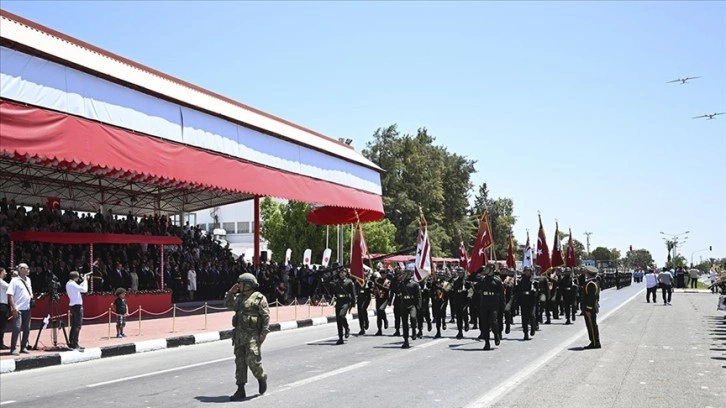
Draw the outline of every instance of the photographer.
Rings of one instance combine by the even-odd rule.
[[[85,274],[81,276],[76,270],[69,273],[69,280],[66,284],[66,292],[69,298],[69,302],[71,317],[71,326],[68,346],[73,349],[80,350],[84,350],[78,343],[80,331],[82,326],[83,317],[82,298],[81,294],[88,292],[88,286],[87,277],[91,274]]]

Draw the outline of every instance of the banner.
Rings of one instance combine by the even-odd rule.
[[[304,252],[303,261],[303,265],[308,266],[312,265],[311,264],[311,256],[312,252],[311,249],[306,249]]]
[[[430,242],[428,234],[426,221],[422,212],[420,213],[420,227],[417,244],[414,273],[414,280],[418,282],[426,278],[431,273]]]
[[[290,264],[292,251],[290,248],[288,248],[285,253],[285,266],[286,266]]]
[[[322,261],[321,264],[323,268],[329,267],[328,266],[332,252],[333,251],[329,248],[326,248],[323,253]]]

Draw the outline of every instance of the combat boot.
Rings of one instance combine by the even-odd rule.
[[[441,334],[440,330],[437,330],[437,332],[434,337],[435,339],[440,338],[441,338]]]
[[[505,327],[505,334],[509,334],[510,332],[510,325],[508,322]]]
[[[382,332],[380,328],[375,334],[375,336],[382,336]]]
[[[446,323],[445,319],[442,323],[442,326],[443,330],[446,330],[447,326],[446,327]]]
[[[418,339],[422,339],[422,330],[419,330],[418,334],[417,338],[418,336]]]
[[[346,326],[345,329],[345,335],[344,333],[345,338],[349,338],[350,334],[350,330],[349,327]]]
[[[363,329],[361,329],[358,333],[358,335],[363,335],[365,334],[365,330]]]
[[[265,377],[258,380],[259,384],[259,388],[258,390],[260,395],[264,395],[267,389],[267,376],[265,376]]]
[[[491,350],[491,347],[489,342],[487,341],[483,349],[484,350],[486,351]]]
[[[460,331],[459,331],[456,337],[457,340],[459,340],[463,339],[463,333]]]
[[[527,331],[525,331],[524,336],[524,340],[530,340],[530,339],[529,335]]]
[[[427,330],[428,332],[432,331],[432,324],[429,320],[429,322],[427,322]]]
[[[535,331],[536,329],[534,325],[533,324],[530,328],[530,335],[533,336],[535,335]]]
[[[238,385],[238,387],[236,391],[230,398],[231,401],[241,401],[245,399],[246,395],[244,385]]]
[[[565,325],[570,325],[571,323],[570,319],[567,319],[565,323]]]
[[[336,342],[336,345],[342,345],[344,344],[344,340],[342,338],[338,338],[340,339]]]
[[[394,334],[393,335],[394,337],[398,336],[402,336],[401,335],[399,330],[395,330]]]
[[[410,344],[409,344],[408,340],[405,340],[402,346],[403,349],[407,349],[410,348]]]

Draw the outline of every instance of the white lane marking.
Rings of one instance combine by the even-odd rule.
[[[350,371],[369,365],[370,361],[363,361],[355,364],[331,371],[312,377],[307,378],[299,381],[284,385],[277,392],[284,391],[306,385],[320,380]]]
[[[470,408],[489,407],[512,389],[521,383],[528,377],[557,356],[563,349],[584,335],[580,331],[577,334],[573,335],[562,342],[556,347],[551,348],[549,352],[528,366],[518,372],[473,402],[467,405],[466,408]],[[614,313],[634,299],[638,296],[642,296],[644,289],[639,291],[597,320],[601,323],[607,319]]]
[[[213,364],[226,361],[234,360],[234,357],[228,357],[219,359],[172,368],[138,375],[121,378],[104,382],[97,383],[88,385],[85,387],[91,388],[106,385],[138,379],[166,373],[178,371],[187,369],[197,367]]]
[[[422,341],[420,340],[416,340],[416,344],[412,345],[412,347],[407,351],[414,351],[424,349],[445,341],[449,339],[439,338],[441,339],[436,339],[419,345],[419,341]]]
[[[329,337],[313,340],[306,342],[306,345],[310,345],[316,343],[326,341],[333,340],[337,339],[337,336],[329,336]]]
[[[17,402],[14,400],[10,400],[6,401],[0,402],[0,406],[2,405],[6,405],[11,404]]]

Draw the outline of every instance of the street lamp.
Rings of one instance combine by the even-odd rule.
[[[712,246],[707,247],[709,248],[705,248],[692,252],[691,257],[691,261],[690,259],[691,268],[693,268],[693,257],[695,253],[706,251],[710,251],[712,250]]]
[[[677,248],[679,245],[679,237],[690,233],[690,231],[686,231],[678,234],[671,234],[661,231],[660,234],[672,237],[671,239],[665,241],[673,244],[669,246],[669,255],[671,254],[670,250],[672,249],[672,255],[673,253],[671,260],[674,267],[675,265],[675,261],[677,254]],[[681,244],[686,241],[688,237],[684,237],[682,241],[680,242]]]

